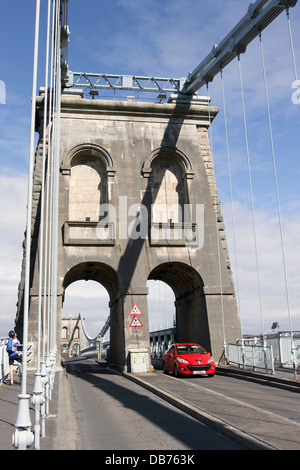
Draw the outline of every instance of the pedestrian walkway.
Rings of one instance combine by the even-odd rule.
[[[62,394],[64,391],[64,371],[60,369],[56,374],[49,407],[49,413],[46,419],[45,426],[46,430],[45,437],[40,438],[40,446],[41,450],[58,450],[65,445],[65,430],[68,425],[68,421],[66,418],[66,413],[73,416],[68,406],[68,399],[63,404],[64,398]],[[18,396],[21,392],[21,386],[17,377],[12,385],[4,383],[0,385],[0,450],[16,450],[12,444],[12,437],[15,431],[15,425],[18,409],[18,405],[19,401]],[[32,396],[34,381],[34,371],[29,371],[27,378],[27,393]],[[34,407],[30,402],[30,414],[32,426],[31,429],[33,432],[34,426]],[[29,449],[33,449],[32,445]]]

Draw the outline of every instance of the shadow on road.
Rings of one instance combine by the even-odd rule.
[[[118,401],[123,407],[138,413],[142,417],[155,425],[174,438],[181,442],[189,449],[197,450],[206,449],[234,449],[238,448],[223,436],[217,436],[216,432],[204,425],[163,402],[159,402],[159,399],[147,391],[123,377],[118,374],[106,369],[104,364],[100,365],[80,358],[79,359],[66,361],[64,365],[68,373],[88,382],[106,394]],[[97,406],[101,406],[100,400]]]

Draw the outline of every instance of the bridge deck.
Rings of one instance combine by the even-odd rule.
[[[152,392],[203,423],[234,440],[246,449],[260,449],[299,450],[300,446],[299,429],[300,412],[296,408],[293,415],[293,402],[298,399],[299,395],[290,391],[275,389],[266,385],[267,392],[270,402],[279,402],[281,396],[285,402],[284,408],[289,411],[283,416],[269,410],[264,409],[238,398],[234,393],[228,394],[216,390],[214,384],[222,379],[221,375],[214,378],[177,379],[172,376],[164,375],[160,370],[153,373],[139,374],[122,374],[127,378]],[[75,426],[68,377],[64,370],[59,370],[56,374],[52,398],[50,405],[50,413],[46,420],[46,437],[41,438],[41,450],[77,449],[77,437],[74,433]],[[1,435],[0,450],[14,450],[11,443],[16,418],[20,386],[17,380],[13,386],[4,384],[0,385],[0,429]],[[277,374],[278,378],[283,377],[281,386],[289,386],[293,383],[292,374]],[[34,379],[34,373],[29,371],[28,380],[28,394],[33,389]],[[30,408],[33,430],[34,420],[34,409],[31,404]],[[249,395],[256,393],[249,383]]]

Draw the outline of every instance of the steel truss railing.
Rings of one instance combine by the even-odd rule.
[[[64,86],[68,88],[71,87],[86,87],[95,89],[118,90],[125,90],[141,92],[161,92],[180,93],[185,79],[142,76],[137,76],[100,73],[96,73],[74,72],[68,71],[64,80]]]

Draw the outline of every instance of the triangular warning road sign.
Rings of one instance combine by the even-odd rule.
[[[132,315],[142,315],[142,313],[138,306],[135,303],[131,310],[129,314]]]
[[[143,326],[140,320],[135,316],[132,321],[130,325],[130,327],[141,327]]]

